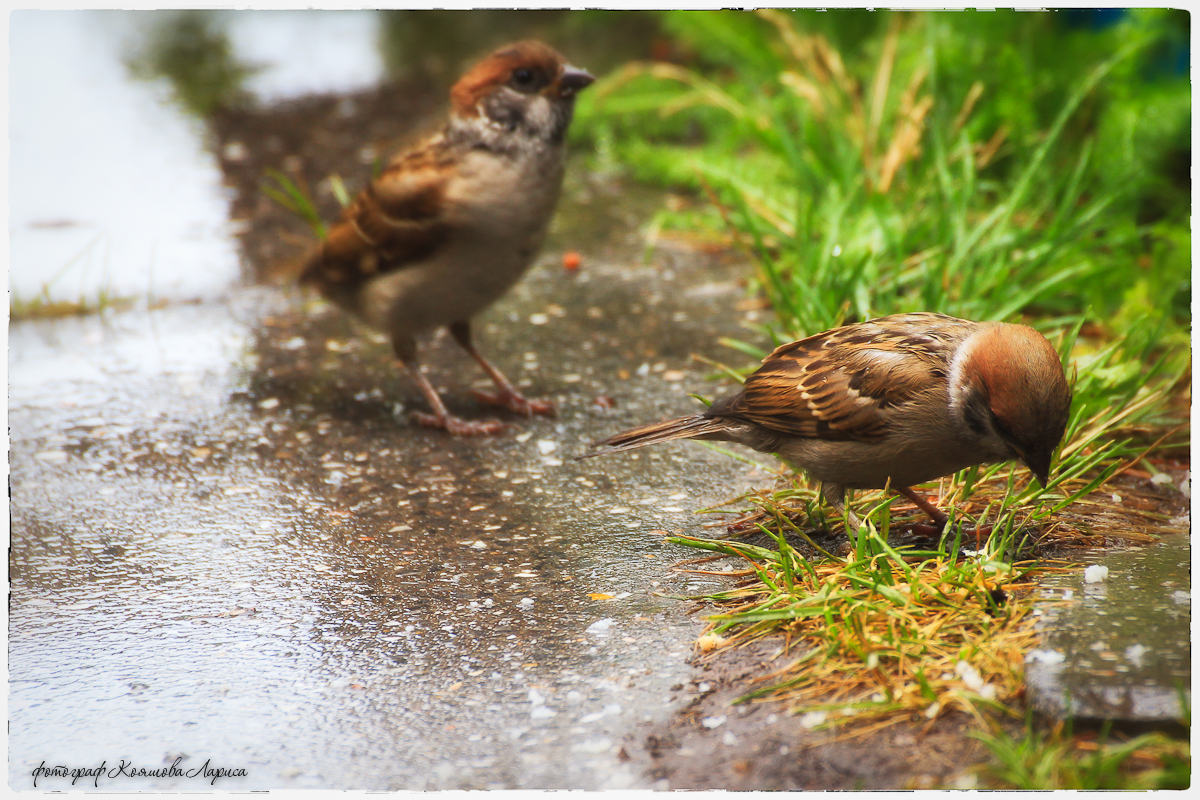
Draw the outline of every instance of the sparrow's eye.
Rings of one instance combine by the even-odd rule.
[[[536,76],[532,69],[524,68],[518,68],[513,71],[511,78],[512,87],[522,90],[532,89],[536,81]]]

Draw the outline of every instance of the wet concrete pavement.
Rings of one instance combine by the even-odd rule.
[[[366,337],[334,310],[262,289],[237,290],[220,302],[13,327],[11,342],[12,516],[10,651],[10,786],[27,787],[38,764],[163,766],[245,768],[248,777],[219,779],[218,788],[597,788],[651,785],[623,747],[693,696],[686,660],[700,624],[672,596],[705,588],[670,565],[695,553],[663,543],[661,530],[699,532],[692,510],[769,479],[768,474],[692,445],[684,459],[680,445],[633,457],[572,461],[599,434],[694,407],[687,391],[715,392],[690,359],[692,352],[720,355],[716,335],[738,332],[734,321],[718,322],[739,297],[729,266],[667,250],[644,268],[587,254],[580,276],[565,275],[553,246],[540,267],[482,319],[486,350],[534,395],[556,398],[559,417],[516,421],[503,437],[462,440],[407,425],[395,403],[419,404],[417,392],[396,370],[386,342]],[[443,338],[426,350],[431,377],[461,413],[479,414],[464,392],[478,371]],[[199,788],[198,779],[117,777],[99,781],[107,789]]]

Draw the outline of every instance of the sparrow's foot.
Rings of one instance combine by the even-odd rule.
[[[944,521],[938,522],[921,521],[913,523],[912,531],[915,535],[931,539],[940,537],[945,525]]]
[[[847,506],[844,510],[844,525],[847,535],[851,542],[855,541],[862,525],[862,522],[858,515]]]
[[[480,403],[505,408],[512,412],[526,416],[539,415],[555,415],[555,407],[552,402],[527,398],[515,390],[511,391],[486,392],[473,389],[472,393]]]
[[[451,415],[440,415],[421,412],[412,412],[412,419],[418,424],[424,427],[442,429],[451,435],[462,436],[472,436],[495,435],[502,433],[506,428],[505,424],[497,420],[486,420],[474,422],[463,420]]]

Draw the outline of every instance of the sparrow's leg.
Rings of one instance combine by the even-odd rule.
[[[476,422],[465,421],[450,414],[445,407],[440,397],[428,379],[421,371],[416,355],[416,346],[413,340],[394,339],[393,344],[398,357],[420,389],[434,414],[414,411],[411,416],[419,424],[426,427],[443,429],[453,435],[494,435],[503,432],[505,425],[497,420],[488,420]]]
[[[896,489],[915,504],[933,520],[933,534],[939,534],[944,530],[949,518],[946,514],[910,489],[908,487]],[[987,525],[985,526],[977,526],[975,530],[976,546],[977,550],[981,549],[981,538],[990,536],[993,526]]]
[[[511,411],[528,416],[535,414],[552,415],[555,410],[553,404],[548,401],[529,399],[522,395],[493,364],[488,361],[475,347],[472,341],[469,322],[464,321],[451,324],[449,328],[452,335],[462,348],[475,359],[497,387],[498,393],[489,393],[477,391],[472,392],[480,402],[504,407]]]
[[[832,508],[843,515],[848,536],[853,540],[856,536],[861,526],[861,519],[849,507],[846,502],[846,488],[840,484],[821,482],[821,494]]]
[[[929,516],[934,523],[936,530],[940,532],[944,527],[948,521],[948,516],[927,500],[917,494],[907,487],[893,487],[896,491],[904,496],[914,503],[918,508]]]

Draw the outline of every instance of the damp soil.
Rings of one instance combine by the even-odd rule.
[[[865,736],[847,736],[844,732],[811,730],[801,715],[789,714],[786,706],[777,702],[739,703],[739,699],[777,670],[781,641],[767,638],[738,649],[693,657],[693,700],[669,722],[646,736],[640,743],[655,779],[664,780],[674,789],[775,790],[859,790],[941,788],[973,785],[970,769],[988,758],[983,745],[965,734],[977,724],[961,711],[943,715],[933,722],[903,722]]]
[[[351,195],[362,189],[393,153],[436,123],[436,113],[442,110],[444,93],[426,81],[412,79],[382,84],[377,89],[346,95],[318,95],[289,100],[269,107],[237,106],[220,109],[210,121],[216,152],[226,184],[234,190],[229,212],[238,232],[244,264],[254,280],[287,283],[293,269],[315,239],[313,231],[300,216],[274,202],[261,188],[276,186],[272,172],[286,176],[311,198],[323,220],[335,220],[341,210],[329,178],[338,175]]]

